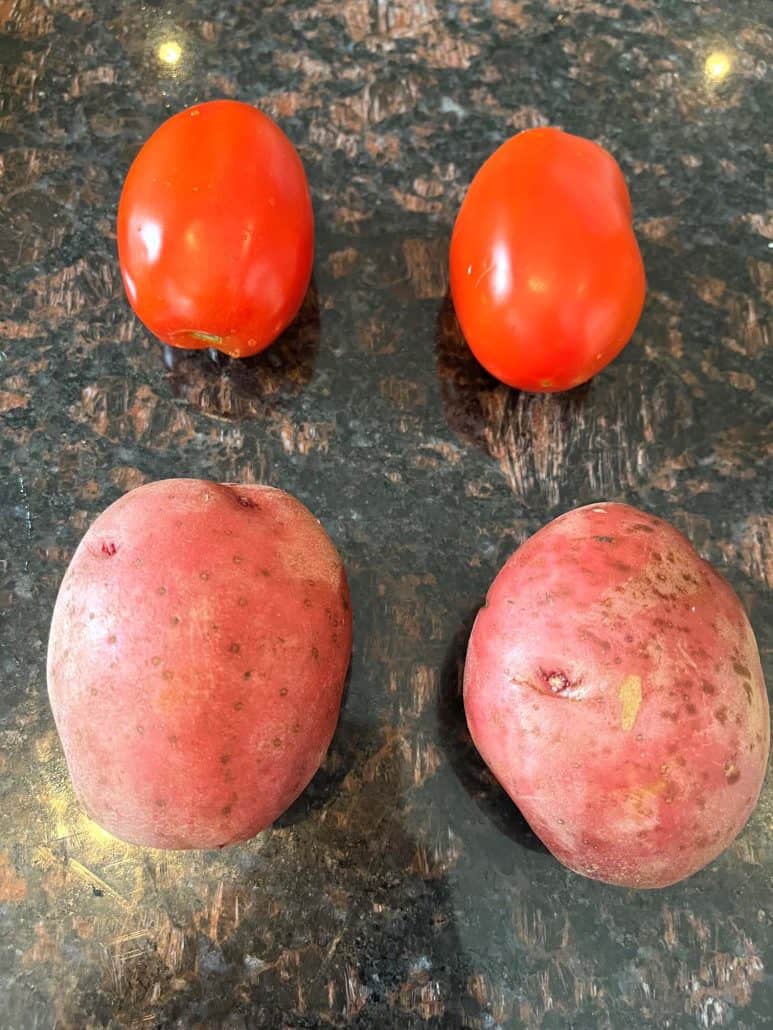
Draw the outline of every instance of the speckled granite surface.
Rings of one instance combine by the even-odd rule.
[[[728,577],[747,604],[771,682],[773,550],[773,369],[769,347],[773,222],[766,206],[772,9],[766,1],[593,0],[355,0],[253,4],[0,0],[0,413],[0,603],[2,611],[0,742],[0,1026],[4,1028],[165,1027],[760,1027],[773,1025],[773,785],[769,778],[755,816],[730,852],[681,886],[639,894],[592,883],[563,870],[540,846],[477,759],[465,731],[457,682],[471,619],[495,570],[524,536],[567,507],[601,498],[633,501],[675,522]],[[341,723],[324,770],[280,825],[249,844],[222,853],[160,854],[116,843],[87,822],[72,798],[46,698],[44,664],[48,619],[65,565],[90,519],[123,491],[149,479],[177,475],[270,482],[295,493],[320,516],[347,561],[355,610],[355,654]],[[221,94],[253,101],[278,119],[302,153],[312,185],[318,232],[315,285],[299,322],[264,356],[239,366],[185,356],[170,370],[123,298],[115,257],[114,214],[123,176],[140,143],[169,112]],[[529,397],[501,388],[478,369],[461,343],[446,292],[445,254],[455,212],[477,164],[513,130],[548,122],[600,140],[616,154],[629,181],[650,286],[644,315],[633,342],[592,384],[567,396]],[[173,40],[181,47],[175,67],[158,61],[159,46]]]

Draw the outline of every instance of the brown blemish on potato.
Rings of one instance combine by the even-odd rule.
[[[107,541],[102,543],[101,548],[101,553],[106,556],[110,557],[114,556],[117,552],[117,548],[116,543]]]
[[[221,764],[226,765],[230,762],[231,758],[231,754],[222,754],[220,757]]]
[[[158,595],[162,596],[166,594],[166,588],[163,586],[159,586],[156,591]]]
[[[751,704],[752,703],[753,695],[752,685],[749,680],[745,680],[743,684],[745,693],[746,693],[748,703]]]
[[[697,709],[695,705],[691,703],[687,703],[685,706],[685,709],[689,716],[693,716],[697,714]]]
[[[603,543],[614,543],[615,538],[611,536],[601,535],[593,535],[592,538],[594,540]]]
[[[732,665],[733,670],[740,676],[746,679],[750,679],[751,673],[749,669],[745,665],[738,661],[734,661]]]
[[[272,744],[274,748],[279,748],[282,746],[282,742],[280,738],[276,737],[272,739]]]
[[[267,577],[265,578],[270,578],[271,574],[270,571],[266,568],[262,568],[260,571],[262,576]]]
[[[725,766],[725,775],[727,783],[731,785],[736,783],[740,778],[740,772],[732,761]]]
[[[165,669],[162,675],[164,679],[168,681],[172,679],[174,675],[173,671],[169,669]]]
[[[279,689],[279,696],[283,697],[288,695],[288,688],[284,687]]]
[[[243,563],[243,558],[240,554],[235,554],[232,559],[234,564],[239,564]]]
[[[222,816],[227,816],[231,813],[232,809],[231,805],[226,805],[222,807],[221,812]]]
[[[252,671],[250,670],[246,670],[243,674],[243,679],[245,680],[249,680],[252,676]]]
[[[716,687],[712,684],[705,680],[701,683],[701,689],[704,694],[710,695],[714,695],[716,692]]]
[[[543,673],[547,683],[553,693],[560,693],[570,686],[570,681],[564,672],[553,671],[549,673]]]
[[[655,532],[654,527],[642,522],[632,524],[630,528],[631,532],[639,532],[651,534]]]
[[[319,652],[317,647],[316,646],[312,646],[311,651],[311,655],[312,657],[315,661],[319,659]]]
[[[618,694],[621,705],[621,726],[624,731],[630,731],[635,723],[642,699],[641,682],[640,677],[633,675],[629,675],[620,686]]]
[[[115,644],[117,639],[116,634],[112,634],[108,636],[107,640],[108,644]]]
[[[144,727],[140,724],[136,724],[135,729],[136,733],[140,736],[144,736]]]
[[[167,804],[167,800],[159,798],[155,800],[155,806],[160,809],[166,808]]]
[[[169,734],[167,737],[168,742],[173,745],[176,745],[178,741],[178,736],[175,734]]]
[[[233,707],[235,711],[239,711],[243,710],[244,706],[244,702],[242,701],[238,701],[233,704]]]
[[[238,654],[240,651],[240,646],[237,642],[232,642],[229,647],[229,651],[234,654]]]
[[[179,625],[180,621],[181,621],[179,616],[175,615],[170,621],[172,626],[176,626]]]
[[[204,581],[208,580],[209,578],[209,572],[207,571],[201,571],[199,575],[199,578]]]
[[[151,660],[153,666],[157,666],[160,665],[162,660],[160,656],[156,655]]]

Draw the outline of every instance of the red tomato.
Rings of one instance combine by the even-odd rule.
[[[633,231],[631,203],[624,178],[615,160],[598,144],[553,128],[540,128],[520,133],[501,146],[479,169],[463,202],[454,227],[450,251],[450,281],[455,310],[470,348],[486,369],[508,385],[535,392],[551,392],[569,389],[591,378],[621,351],[636,327],[644,302],[645,282],[643,263]]]
[[[237,358],[251,355],[267,347],[292,321],[302,302],[310,280],[314,242],[313,211],[302,161],[286,136],[271,119],[247,103],[220,100],[193,106],[164,122],[143,146],[127,174],[118,209],[118,251],[124,286],[134,311],[151,332],[169,345],[187,348],[214,347]]]

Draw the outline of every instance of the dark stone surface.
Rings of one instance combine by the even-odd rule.
[[[773,369],[769,348],[773,224],[766,208],[771,37],[768,1],[538,0],[442,3],[436,0],[125,4],[92,0],[1,0],[0,5],[0,316],[2,696],[0,702],[0,1018],[2,1028],[228,1027],[760,1027],[772,1025],[773,801],[770,779],[748,828],[730,850],[700,874],[666,891],[636,893],[589,882],[566,871],[540,846],[477,759],[465,729],[457,681],[471,618],[496,570],[525,535],[570,506],[603,498],[633,502],[672,520],[731,581],[748,607],[771,680]],[[65,566],[88,522],[122,492],[146,480],[176,475],[266,481],[294,492],[317,513],[342,552],[351,577],[356,647],[345,706],[329,759],[311,787],[274,830],[223,853],[161,854],[114,842],[89,824],[73,799],[45,695],[45,651],[49,616]],[[114,218],[122,178],[141,141],[172,110],[221,94],[252,101],[277,118],[305,158],[319,231],[314,287],[299,322],[267,353],[243,365],[184,355],[170,370],[123,298],[115,255]],[[446,294],[446,243],[463,190],[482,159],[514,130],[547,122],[596,138],[618,157],[630,185],[650,285],[645,312],[631,346],[589,386],[565,396],[525,396],[501,387],[480,371],[463,347]],[[730,73],[710,82],[704,64],[713,50],[729,55]],[[172,38],[183,47],[176,69],[159,64],[157,46]]]

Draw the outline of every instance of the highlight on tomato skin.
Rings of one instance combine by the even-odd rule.
[[[127,297],[138,318],[160,341],[176,348],[214,348],[234,357],[246,357],[265,349],[289,326],[300,308],[311,279],[314,249],[314,223],[310,192],[303,164],[292,143],[275,122],[252,105],[230,99],[200,103],[169,118],[146,141],[129,169],[119,202],[117,224],[119,262]]]
[[[555,392],[573,388],[593,377],[620,353],[633,334],[642,311],[646,286],[643,262],[633,228],[631,199],[622,173],[615,159],[599,144],[555,128],[537,128],[517,134],[496,150],[476,173],[457,216],[450,247],[450,281],[452,298],[462,331],[476,358],[488,371],[507,385],[533,392]]]

